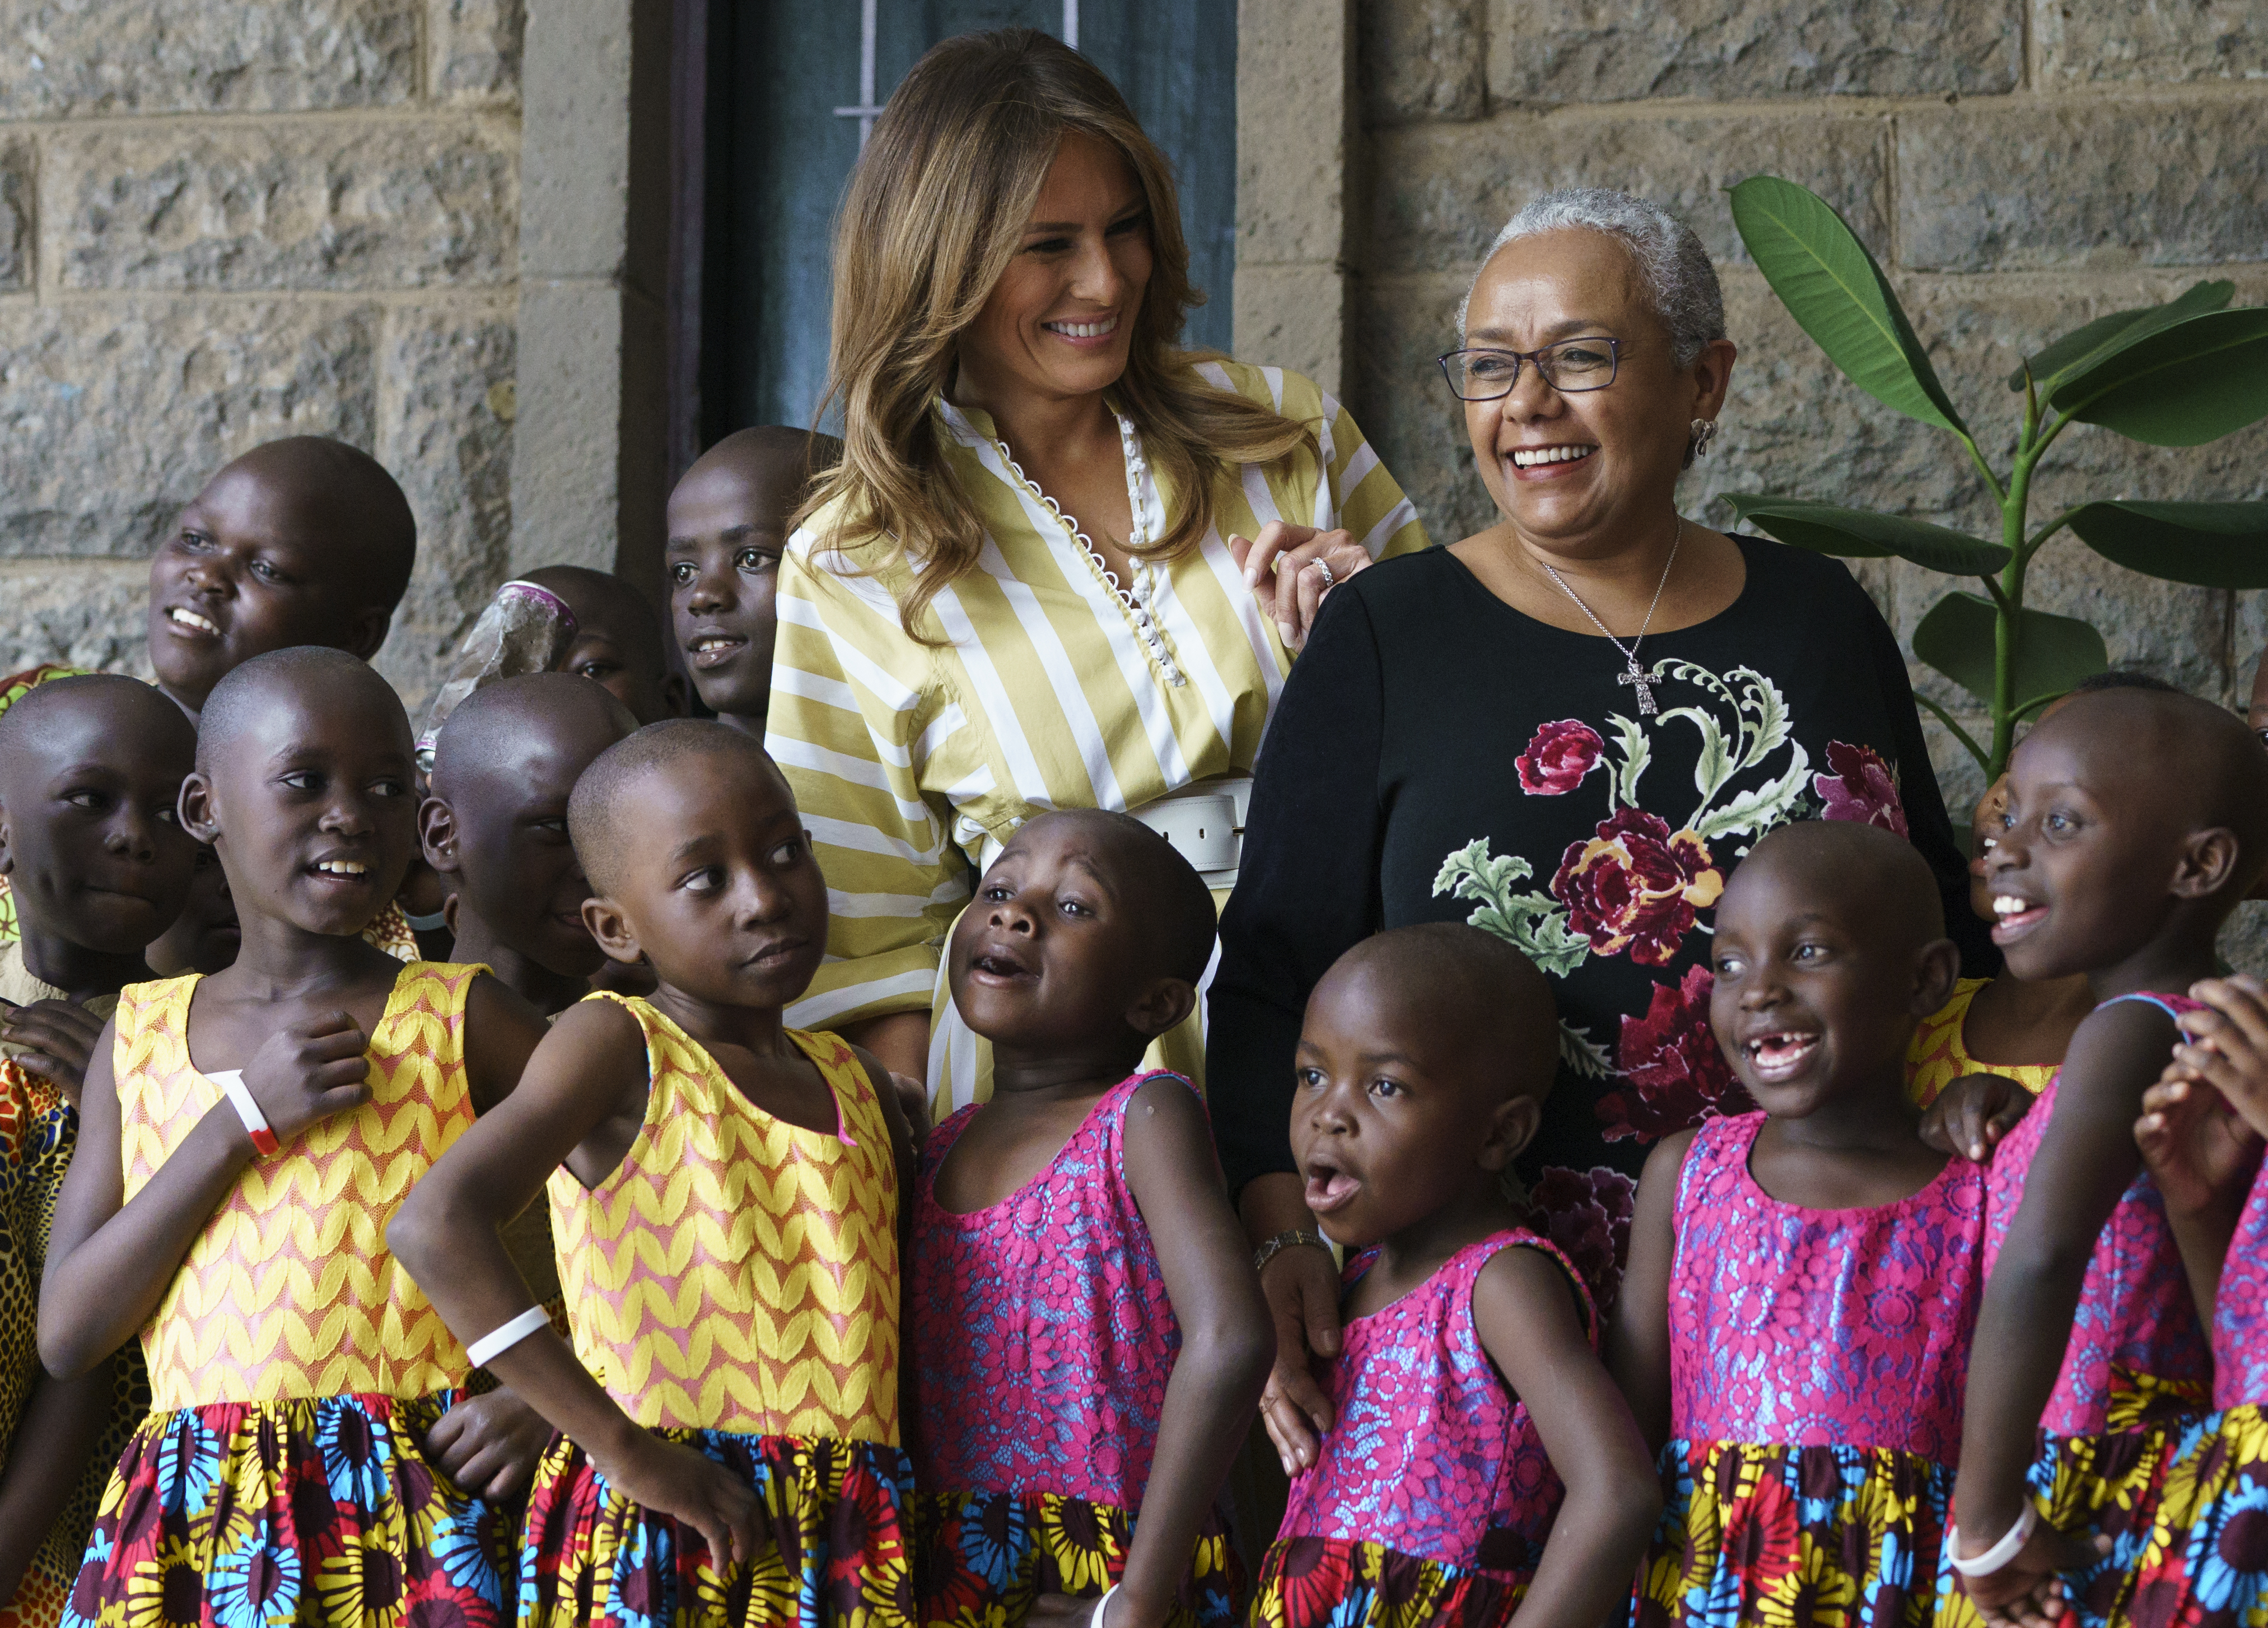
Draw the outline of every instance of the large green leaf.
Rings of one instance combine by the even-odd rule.
[[[1940,600],[1915,628],[1912,641],[1917,656],[1990,706],[1993,697],[1997,610],[1992,600],[1958,590]],[[2101,633],[2084,622],[2026,608],[2016,613],[2019,641],[2012,703],[2019,706],[2037,697],[2061,694],[2110,664]]]
[[[2067,377],[2080,374],[2114,355],[2161,330],[2199,314],[2225,308],[2233,296],[2235,284],[2228,281],[2200,282],[2176,299],[2161,305],[2117,312],[2099,319],[2051,343],[2008,376],[2008,388],[2018,393],[2025,388],[2027,372],[2037,390],[2051,394]]]
[[[1784,543],[1845,557],[1900,557],[1950,575],[1979,575],[1999,571],[2008,559],[2005,545],[1977,540],[1962,533],[1912,519],[1848,509],[1809,500],[1730,492],[1719,495],[1743,524],[1751,524]]]
[[[2094,550],[2119,564],[2153,577],[2211,587],[2268,588],[2268,502],[2229,503],[2177,503],[2101,501],[2082,505],[2068,517],[2071,527]]]
[[[1771,176],[1753,176],[1729,189],[1732,212],[1745,245],[1778,297],[1800,325],[1852,382],[1895,410],[1939,427],[1968,433],[1884,276],[1866,248],[1830,205],[1801,186]]]
[[[2161,446],[2201,446],[2268,416],[2268,308],[2248,307],[2205,313],[2185,320],[2066,379],[2050,396],[2053,407],[2074,418],[2102,425],[2136,440]]]

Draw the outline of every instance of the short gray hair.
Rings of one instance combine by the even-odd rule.
[[[1458,308],[1456,324],[1460,347],[1465,343],[1468,306],[1481,271],[1498,250],[1514,240],[1559,230],[1588,229],[1617,238],[1629,252],[1653,307],[1668,335],[1678,366],[1690,366],[1707,343],[1726,337],[1721,290],[1708,253],[1693,232],[1662,206],[1617,190],[1583,187],[1545,193],[1519,210],[1496,237]]]

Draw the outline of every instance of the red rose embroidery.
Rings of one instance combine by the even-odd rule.
[[[1591,1288],[1602,1311],[1611,1306],[1627,1256],[1634,1204],[1634,1183],[1629,1176],[1609,1167],[1595,1167],[1586,1173],[1557,1167],[1545,1167],[1530,1192],[1530,1210],[1521,1224],[1548,1238],[1564,1250]]]
[[[1676,984],[1656,984],[1642,1017],[1623,1016],[1617,1048],[1617,1072],[1627,1082],[1626,1087],[1604,1094],[1595,1106],[1608,1139],[1651,1141],[1694,1126],[1712,1116],[1729,1116],[1752,1111],[1755,1105],[1732,1072],[1709,1026],[1709,1002],[1714,977],[1705,967],[1692,967]]]
[[[1597,764],[1605,747],[1601,736],[1587,724],[1570,718],[1544,723],[1515,761],[1523,792],[1536,795],[1562,795],[1572,791]]]
[[[1615,954],[1627,949],[1635,963],[1663,966],[1674,958],[1698,910],[1712,906],[1723,890],[1723,880],[1705,842],[1690,829],[1673,833],[1664,821],[1643,809],[1624,808],[1597,826],[1595,838],[1569,845],[1551,885],[1552,896],[1568,908],[1570,930],[1587,939],[1594,954]]]
[[[1815,774],[1812,787],[1824,805],[1824,819],[1878,825],[1904,836],[1910,833],[1892,770],[1878,754],[1866,746],[1831,740],[1824,750],[1830,774]]]

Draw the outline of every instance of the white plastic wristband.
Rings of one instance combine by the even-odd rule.
[[[208,1076],[222,1091],[238,1115],[256,1150],[264,1156],[271,1156],[279,1151],[280,1144],[255,1101],[243,1082],[241,1070],[229,1070]]]
[[[1090,1620],[1089,1628],[1103,1628],[1105,1616],[1109,1601],[1117,1591],[1118,1586],[1114,1584],[1099,1598]]]
[[[475,1367],[485,1367],[497,1356],[549,1324],[549,1315],[541,1306],[529,1308],[468,1345],[468,1352],[470,1365]]]
[[[1959,1527],[1948,1529],[1944,1554],[1954,1569],[1965,1577],[1977,1578],[1991,1575],[2004,1568],[2015,1558],[2036,1530],[2039,1519],[2036,1507],[2028,1498],[2014,1526],[1990,1548],[1976,1557],[1963,1558],[1959,1551]]]

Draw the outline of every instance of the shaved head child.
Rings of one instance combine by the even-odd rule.
[[[109,1464],[146,1409],[148,1391],[138,1354],[105,1360],[75,1381],[43,1375],[36,1350],[36,1294],[43,1264],[44,1223],[78,1139],[81,1086],[107,1018],[124,985],[151,977],[143,947],[171,924],[187,899],[197,845],[179,826],[174,804],[194,760],[195,733],[178,708],[149,686],[124,676],[89,675],[50,681],[25,694],[0,719],[0,866],[14,881],[21,940],[0,949],[0,1040],[8,1056],[0,1064],[0,1608],[14,1597],[14,1621],[54,1621],[77,1574]]]
[[[836,438],[777,425],[737,431],[715,445],[687,471],[668,499],[666,568],[670,586],[672,628],[701,701],[724,721],[762,737],[768,703],[776,627],[774,606],[777,569],[793,518],[816,475],[840,460],[843,447]]]
[[[397,962],[359,936],[394,895],[417,847],[410,726],[394,692],[363,660],[331,648],[297,647],[251,658],[218,681],[205,700],[195,758],[178,805],[187,833],[217,850],[240,918],[241,948],[227,969],[131,985],[95,1049],[86,1081],[82,1140],[57,1204],[40,1307],[40,1352],[50,1373],[82,1374],[138,1332],[149,1363],[154,1408],[117,1460],[73,1597],[87,1620],[113,1621],[158,1592],[181,1620],[430,1614],[477,1625],[505,1610],[503,1584],[482,1555],[497,1518],[483,1500],[514,1490],[541,1445],[527,1411],[504,1391],[466,1399],[472,1362],[384,1247],[386,1223],[434,1159],[511,1090],[544,1024],[516,995],[469,966]],[[334,1562],[341,1531],[356,1534],[351,1564]]]
[[[416,553],[416,521],[397,483],[369,453],[326,437],[294,437],[261,445],[221,468],[183,510],[176,532],[161,545],[151,562],[148,647],[160,688],[195,719],[219,680],[244,661],[264,652],[297,645],[328,645],[367,660],[378,652],[409,580]]]
[[[607,957],[583,921],[583,905],[592,890],[568,831],[568,807],[576,782],[595,759],[637,728],[630,711],[608,690],[565,672],[506,678],[477,690],[452,713],[437,739],[430,794],[420,813],[424,854],[450,892],[450,924],[460,960],[486,966],[546,1014],[558,1013],[582,997]]]
[[[522,578],[552,592],[566,603],[577,622],[575,635],[556,664],[555,671],[579,675],[604,686],[627,707],[638,726],[686,714],[686,680],[668,664],[663,625],[645,595],[623,578],[579,566],[554,565],[530,571]]]

